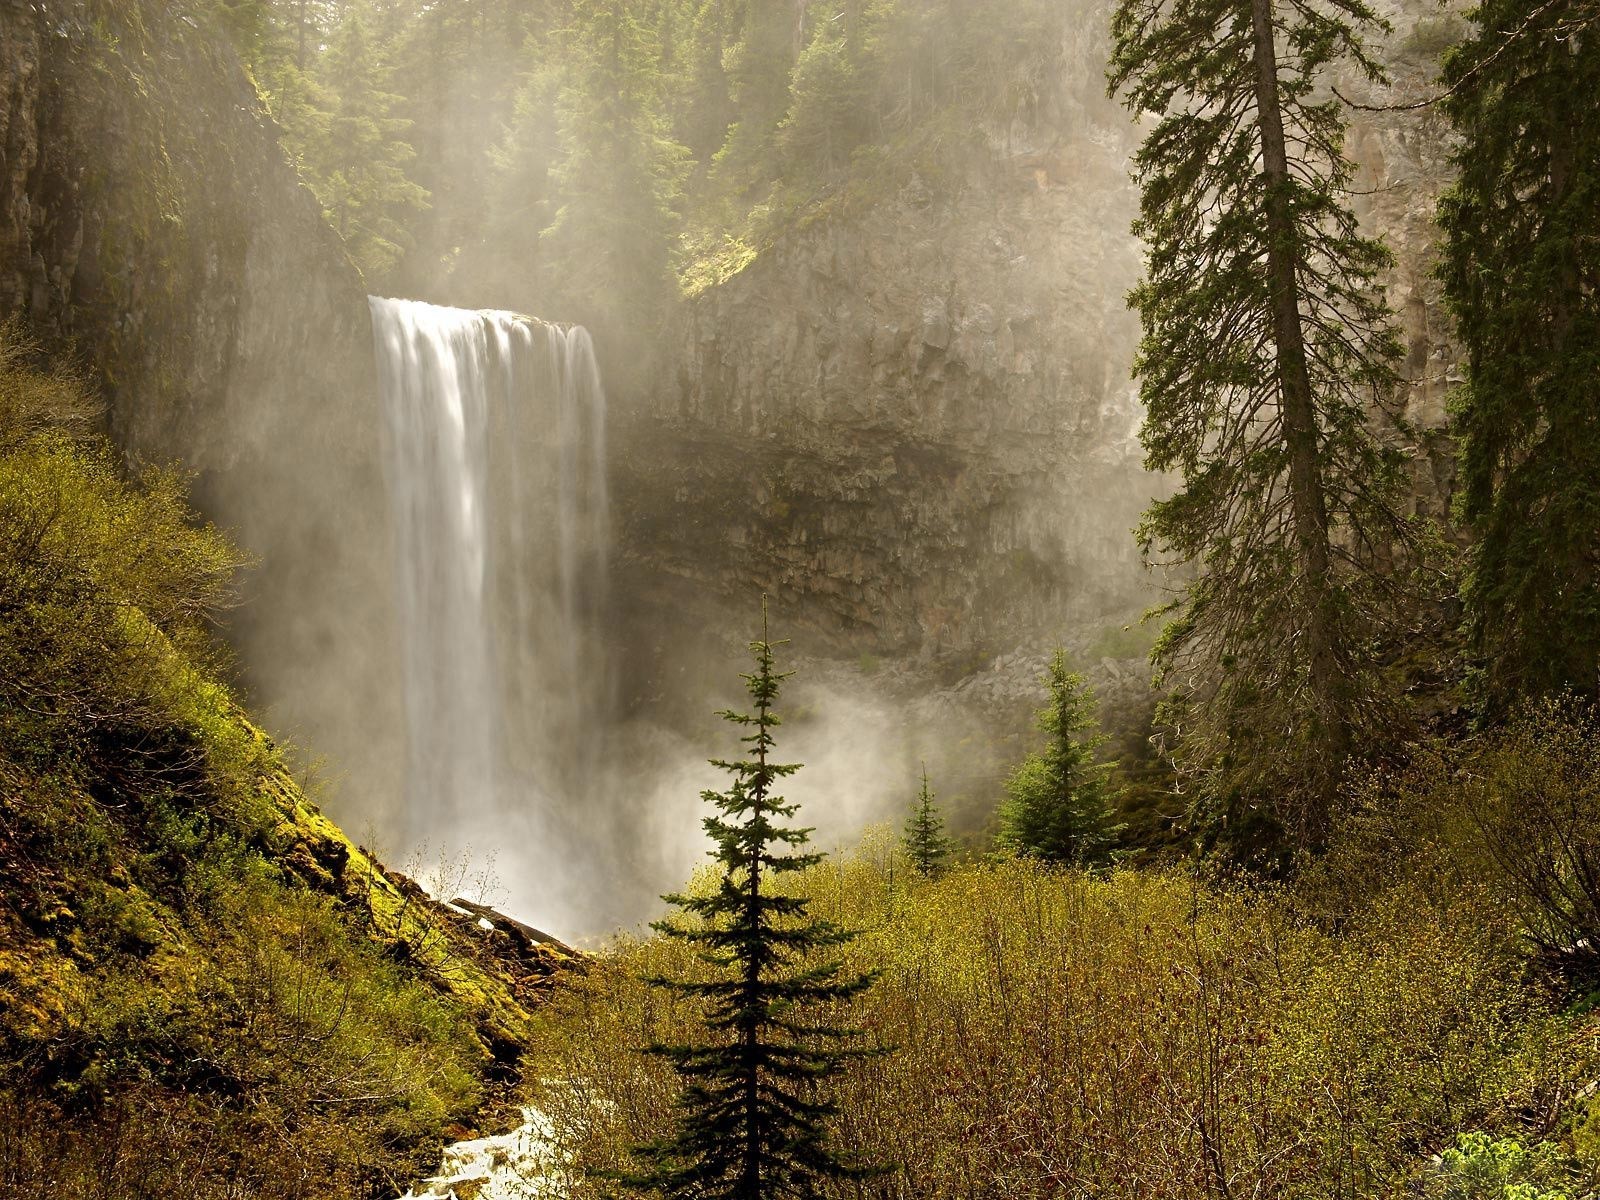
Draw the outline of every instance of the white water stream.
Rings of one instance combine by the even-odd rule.
[[[399,1200],[526,1200],[557,1200],[565,1194],[565,1164],[553,1147],[553,1133],[547,1118],[533,1108],[523,1109],[524,1123],[511,1133],[455,1143],[445,1148],[439,1171],[410,1190]]]

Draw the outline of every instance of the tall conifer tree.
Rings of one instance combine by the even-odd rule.
[[[411,123],[394,115],[401,98],[384,90],[385,76],[369,32],[366,3],[351,5],[321,64],[322,84],[333,105],[324,118],[306,123],[305,159],[312,173],[311,184],[329,219],[345,241],[351,256],[373,281],[395,267],[410,243],[407,220],[428,203],[428,193],[406,175],[415,151],[403,138]]]
[[[1150,469],[1181,473],[1182,490],[1149,509],[1138,533],[1143,547],[1197,568],[1156,650],[1182,737],[1176,756],[1204,802],[1227,806],[1242,798],[1273,797],[1300,843],[1316,842],[1353,747],[1393,713],[1371,661],[1395,602],[1380,562],[1415,536],[1402,514],[1400,459],[1374,432],[1375,417],[1393,398],[1398,341],[1378,283],[1391,258],[1382,245],[1361,235],[1344,195],[1353,170],[1343,153],[1344,119],[1323,85],[1336,63],[1379,77],[1361,35],[1382,23],[1360,0],[1123,0],[1114,15],[1110,85],[1151,126],[1134,164],[1143,195],[1135,230],[1148,244],[1146,278],[1132,294],[1145,330],[1136,365],[1147,416],[1141,433]]]
[[[1441,275],[1467,358],[1466,381],[1452,399],[1464,470],[1459,509],[1479,534],[1465,596],[1491,699],[1574,688],[1593,694],[1600,668],[1600,101],[1600,14],[1583,0],[1487,0],[1471,15],[1476,31],[1446,58],[1447,110],[1463,138],[1454,157],[1460,176],[1439,207],[1445,238]]]
[[[627,0],[577,0],[564,49],[566,80],[559,94],[560,152],[552,172],[561,204],[540,242],[549,288],[564,298],[563,314],[604,330],[652,321],[673,291],[670,257],[677,219],[674,209],[686,168],[686,151],[672,139],[662,104],[655,32],[642,21]]]
[[[790,0],[745,0],[739,40],[727,51],[727,73],[735,120],[717,157],[718,173],[734,193],[763,188],[773,181],[763,177],[763,169],[775,168],[778,127],[788,111],[790,100],[790,76],[799,54],[800,9]]]
[[[708,1012],[706,1041],[652,1048],[670,1061],[684,1082],[676,1135],[638,1151],[645,1168],[625,1181],[632,1187],[698,1200],[750,1200],[817,1196],[824,1180],[859,1177],[869,1172],[843,1162],[827,1144],[826,1122],[836,1109],[817,1089],[865,1050],[847,1045],[856,1033],[818,1022],[816,1008],[847,999],[871,985],[872,975],[848,975],[838,961],[817,961],[817,955],[847,942],[854,936],[833,923],[809,917],[807,899],[780,891],[779,880],[819,863],[823,855],[801,851],[811,831],[788,823],[799,807],[774,792],[800,765],[774,762],[775,701],[785,674],[777,672],[764,618],[762,640],[750,644],[757,668],[743,677],[755,711],[718,714],[743,730],[744,757],[712,762],[733,777],[728,791],[702,794],[715,811],[703,821],[724,875],[709,894],[670,895],[687,920],[658,922],[656,930],[694,945],[715,973],[710,980],[653,980],[657,984],[704,1001]]]

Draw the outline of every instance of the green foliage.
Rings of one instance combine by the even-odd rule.
[[[1404,1195],[1422,1167],[1420,1147],[1441,1146],[1464,1125],[1497,1130],[1587,1068],[1506,941],[1478,921],[1479,911],[1436,907],[1414,890],[1368,893],[1334,933],[1286,894],[1205,885],[1185,876],[1119,871],[1098,877],[1019,859],[960,866],[917,889],[890,888],[906,866],[871,847],[801,874],[797,892],[865,932],[846,949],[852,970],[879,970],[879,981],[831,1020],[866,1027],[897,1052],[864,1060],[841,1081],[836,1127],[842,1151],[900,1164],[891,1176],[824,1189],[823,1195],[888,1197],[1061,1196],[1064,1179],[1084,1195],[1192,1200],[1220,1195],[1219,1175],[1236,1194],[1302,1197]],[[623,942],[554,1003],[539,1041],[538,1074],[555,1081],[537,1097],[576,1168],[604,1172],[637,1140],[658,1136],[673,1121],[673,1074],[666,1064],[631,1047],[681,1039],[700,1017],[689,999],[666,1000],[639,975],[709,973],[690,947],[670,938]],[[596,1195],[603,1186],[595,1176],[572,1184],[576,1200]]]
[[[167,471],[147,471],[136,488],[128,487],[110,447],[87,433],[94,407],[80,380],[25,367],[28,346],[11,330],[0,331],[0,737],[12,753],[51,759],[64,746],[83,746],[96,737],[147,724],[188,706],[208,686],[189,664],[207,664],[213,656],[209,620],[228,599],[240,557],[214,529],[196,524],[186,503],[183,477]]]
[[[429,192],[413,178],[415,151],[405,136],[414,123],[400,114],[405,98],[387,90],[389,50],[374,33],[392,12],[367,0],[338,3],[322,0],[222,0],[220,14],[255,81],[267,109],[281,129],[283,144],[372,287],[393,274],[413,242],[417,216],[428,208]]]
[[[1440,1200],[1573,1200],[1571,1173],[1557,1148],[1543,1141],[1530,1148],[1513,1138],[1495,1139],[1484,1132],[1462,1133],[1454,1145],[1442,1153],[1436,1175],[1428,1180],[1423,1195]]]
[[[1539,701],[1513,714],[1505,724],[1460,744],[1438,744],[1417,749],[1404,770],[1372,781],[1360,791],[1326,861],[1317,868],[1325,879],[1344,879],[1359,892],[1404,880],[1429,892],[1437,903],[1470,907],[1576,985],[1591,988],[1600,978],[1600,801],[1600,719],[1591,703],[1570,698]]]
[[[723,144],[734,118],[730,86],[725,64],[729,44],[736,37],[741,6],[734,0],[702,0],[694,8],[687,46],[675,48],[674,54],[688,63],[681,89],[674,89],[675,127],[681,140],[697,162],[707,163]]]
[[[839,22],[826,22],[799,57],[793,73],[792,96],[778,136],[785,156],[802,171],[815,166],[830,174],[847,165],[851,151],[866,139],[868,80],[864,77],[860,31],[860,3],[853,5],[854,35]]]
[[[631,1187],[672,1196],[759,1198],[776,1195],[813,1196],[823,1180],[860,1179],[870,1172],[843,1160],[828,1146],[826,1122],[838,1109],[817,1090],[864,1052],[840,1044],[859,1035],[822,1019],[818,1014],[863,992],[873,981],[870,973],[846,975],[837,961],[816,961],[816,954],[846,945],[854,936],[834,923],[809,917],[809,899],[779,891],[784,880],[817,865],[823,856],[800,851],[811,831],[787,823],[799,807],[773,792],[774,786],[800,767],[771,761],[779,719],[773,709],[783,679],[764,631],[762,640],[751,644],[757,670],[744,676],[755,712],[720,714],[743,730],[744,758],[714,763],[733,777],[729,791],[703,793],[715,812],[703,820],[721,875],[708,889],[669,896],[683,916],[653,926],[663,937],[693,946],[712,977],[654,976],[651,982],[704,1004],[704,1028],[695,1039],[653,1044],[650,1052],[668,1061],[683,1083],[677,1132],[638,1149],[646,1169],[626,1177]]]
[[[577,6],[575,24],[569,32],[562,88],[557,103],[561,147],[551,173],[562,202],[550,227],[540,235],[540,250],[555,291],[566,298],[565,312],[603,329],[653,320],[673,293],[669,262],[675,223],[673,208],[682,182],[685,151],[670,136],[653,67],[660,52],[651,34],[624,0],[587,0]]]
[[[1114,48],[1108,78],[1133,112],[1153,122],[1134,163],[1143,194],[1135,230],[1148,244],[1146,279],[1131,294],[1145,328],[1136,366],[1147,414],[1141,432],[1150,469],[1182,473],[1182,490],[1149,508],[1138,534],[1143,549],[1199,569],[1174,605],[1155,655],[1173,695],[1169,721],[1182,732],[1174,750],[1197,798],[1197,817],[1212,822],[1241,800],[1267,800],[1301,844],[1315,843],[1353,747],[1380,744],[1395,732],[1398,713],[1377,668],[1382,640],[1406,612],[1404,581],[1390,563],[1419,536],[1403,515],[1400,455],[1381,441],[1376,428],[1392,409],[1398,341],[1379,284],[1391,258],[1383,245],[1361,234],[1345,196],[1353,168],[1343,154],[1344,116],[1325,88],[1329,72],[1343,64],[1378,77],[1361,37],[1383,23],[1361,0],[1320,5],[1242,0],[1122,0],[1113,19]]]
[[[1520,694],[1552,694],[1568,686],[1592,694],[1600,684],[1600,493],[1600,289],[1600,115],[1591,99],[1600,88],[1600,39],[1593,7],[1574,0],[1536,5],[1488,0],[1471,14],[1472,32],[1445,60],[1446,110],[1462,137],[1453,158],[1459,177],[1438,208],[1445,237],[1440,274],[1466,357],[1466,379],[1452,399],[1462,465],[1461,513],[1479,534],[1464,595],[1469,627],[1483,662],[1485,691],[1497,705]]]
[[[716,169],[725,186],[737,195],[772,182],[766,170],[772,163],[778,125],[783,120],[789,104],[789,79],[796,60],[797,41],[794,9],[780,0],[745,0],[738,40],[726,51],[725,62],[734,119],[725,141],[716,156]]]
[[[408,214],[426,208],[427,192],[406,175],[415,151],[401,138],[412,122],[395,115],[402,98],[383,89],[384,75],[368,31],[365,4],[351,4],[319,65],[320,82],[332,103],[324,124],[313,126],[314,133],[303,144],[302,154],[311,171],[311,182],[331,223],[344,239],[354,261],[374,280],[394,270],[409,244]]]
[[[1108,780],[1113,766],[1096,761],[1096,749],[1106,741],[1102,735],[1081,736],[1096,726],[1094,696],[1081,676],[1068,671],[1065,650],[1057,649],[1044,679],[1050,699],[1037,715],[1038,728],[1049,737],[1044,751],[1029,754],[1006,781],[1007,797],[1000,810],[999,843],[1003,848],[1050,863],[1078,866],[1102,865],[1108,861],[1121,827],[1114,819],[1114,795]]]
[[[925,766],[919,791],[907,822],[902,840],[906,854],[917,873],[925,878],[931,878],[941,871],[952,847],[952,841],[944,832],[944,820],[935,803]]]

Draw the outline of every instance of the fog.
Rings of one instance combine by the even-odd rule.
[[[751,661],[738,650],[740,625],[754,637],[757,607],[728,617],[726,637],[665,652],[664,675],[694,679],[686,695],[665,695],[624,712],[616,680],[628,667],[626,641],[611,634],[609,487],[604,477],[606,402],[586,335],[510,314],[372,299],[390,530],[395,547],[393,625],[350,621],[343,639],[360,639],[374,662],[398,658],[403,720],[387,730],[364,721],[361,736],[378,741],[402,764],[400,798],[366,834],[380,851],[437,888],[465,887],[572,940],[635,924],[655,912],[660,894],[687,876],[704,849],[702,793],[728,783],[708,759],[739,757],[741,730],[711,714],[749,707],[737,684]],[[845,845],[870,823],[902,821],[924,766],[938,778],[984,779],[993,731],[977,713],[930,705],[914,674],[806,655],[804,615],[764,601],[782,654],[801,663],[785,690],[780,757],[807,765],[785,788],[821,847]],[[337,683],[362,691],[368,680],[344,677]],[[692,675],[682,670],[687,654],[701,659]],[[666,623],[652,632],[669,640],[678,632]]]
[[[726,780],[706,759],[737,754],[737,731],[712,715],[744,701],[739,685],[764,594],[794,676],[782,697],[781,755],[806,766],[786,787],[821,849],[847,844],[871,823],[902,823],[925,764],[954,827],[977,842],[991,821],[1004,773],[1028,746],[1038,670],[1051,644],[1068,643],[1099,662],[1098,637],[1129,622],[1152,596],[1129,530],[1157,484],[1140,469],[1131,363],[1137,328],[1122,299],[1138,272],[1126,162],[1134,132],[1103,90],[1104,6],[916,0],[849,11],[874,27],[859,58],[859,112],[817,106],[800,91],[796,57],[854,34],[817,4],[798,3],[777,30],[684,17],[694,6],[655,4],[628,55],[598,54],[595,28],[541,4],[348,3],[302,5],[285,43],[312,47],[293,70],[264,50],[251,67],[299,165],[372,293],[440,306],[419,330],[416,309],[374,301],[374,342],[366,342],[365,297],[345,288],[351,336],[311,364],[284,355],[271,399],[278,428],[250,462],[203,476],[202,503],[258,557],[231,627],[247,689],[334,817],[392,863],[445,890],[459,885],[562,937],[589,938],[648,919],[705,853],[702,791]],[[396,191],[380,214],[341,207],[347,162],[296,117],[301,75],[389,115],[372,154],[427,195]],[[778,101],[758,101],[740,55],[774,35]],[[584,388],[555,359],[593,341]],[[641,90],[605,73],[621,61],[654,78]],[[357,80],[352,31],[366,37],[370,79]]]

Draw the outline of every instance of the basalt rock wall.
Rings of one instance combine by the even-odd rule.
[[[359,660],[363,679],[386,668],[371,655],[390,593],[384,490],[379,464],[370,326],[363,282],[288,160],[224,32],[207,23],[216,7],[142,0],[0,0],[0,317],[20,317],[52,350],[75,355],[105,385],[110,433],[132,464],[176,462],[196,474],[195,495],[205,516],[228,529],[257,562],[242,583],[243,602],[227,620],[251,691],[279,728],[330,754],[369,791],[385,791],[385,754],[355,737],[349,711],[371,709],[380,728],[398,688],[374,688],[371,695],[339,695],[337,681]]]
[[[670,330],[666,370],[624,436],[618,496],[629,497],[622,533],[626,564],[662,606],[701,611],[718,602],[752,613],[757,592],[766,592],[817,648],[926,655],[963,654],[1032,631],[1123,615],[1150,595],[1130,531],[1159,483],[1141,469],[1136,391],[1129,372],[1138,325],[1122,301],[1138,272],[1138,247],[1127,233],[1134,198],[1125,172],[1132,131],[1100,96],[1100,71],[1087,47],[1067,47],[1061,91],[1015,122],[867,182],[778,238],[737,275],[685,302]]]

